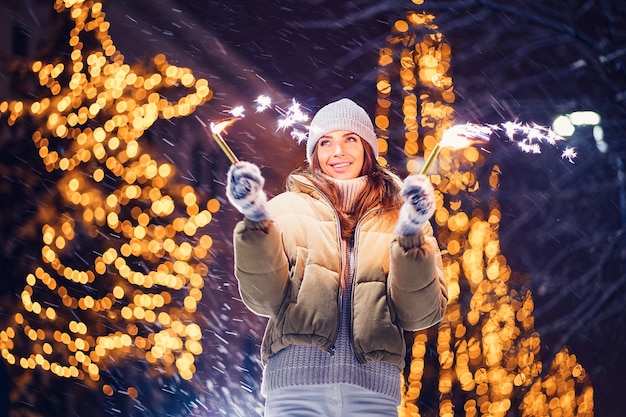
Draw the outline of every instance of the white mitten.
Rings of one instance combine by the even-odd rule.
[[[270,219],[270,215],[267,208],[267,198],[263,188],[265,180],[256,164],[244,161],[240,161],[230,167],[227,177],[226,194],[232,205],[249,220],[257,222]]]
[[[420,231],[434,213],[436,206],[433,186],[428,178],[424,175],[416,175],[406,177],[401,188],[401,192],[404,202],[400,210],[398,222],[395,231],[398,235],[408,236],[413,235]]]

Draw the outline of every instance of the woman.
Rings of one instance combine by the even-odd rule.
[[[311,120],[306,147],[308,166],[290,173],[286,191],[268,202],[263,190],[264,180],[257,165],[241,161],[229,169],[226,192],[229,200],[245,217],[234,229],[235,272],[243,301],[251,311],[269,318],[261,349],[264,372],[262,390],[266,398],[266,416],[396,416],[400,398],[400,373],[405,364],[406,348],[402,331],[423,329],[438,324],[448,303],[440,252],[429,221],[435,209],[434,191],[427,177],[412,174],[403,181],[377,163],[377,139],[371,120],[365,110],[347,98],[325,105]]]

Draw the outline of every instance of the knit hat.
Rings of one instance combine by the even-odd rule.
[[[339,130],[347,130],[355,133],[368,143],[371,147],[374,153],[375,157],[378,157],[378,148],[377,137],[371,120],[366,111],[350,99],[344,98],[337,101],[329,103],[320,109],[315,115],[310,123],[306,149],[307,162],[312,163],[312,156],[316,145],[320,138],[328,133]]]

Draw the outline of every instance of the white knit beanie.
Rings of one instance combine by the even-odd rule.
[[[339,100],[328,104],[321,108],[315,115],[310,123],[306,149],[307,162],[312,163],[312,156],[316,145],[320,138],[328,133],[339,130],[346,130],[355,133],[368,143],[371,147],[374,153],[375,157],[379,157],[377,137],[371,120],[366,111],[352,100],[345,98]]]

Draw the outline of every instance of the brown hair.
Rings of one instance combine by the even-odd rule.
[[[342,237],[346,239],[352,236],[357,223],[368,211],[378,206],[379,214],[398,210],[402,203],[399,186],[389,169],[382,167],[378,162],[370,145],[366,141],[361,140],[364,150],[364,163],[360,175],[369,177],[367,182],[357,201],[355,211],[352,215],[344,213],[338,210]],[[340,207],[338,189],[334,182],[330,181],[323,172],[316,152],[314,150],[310,166],[296,169],[293,173],[305,175],[327,196],[334,207]],[[288,190],[293,190],[291,186],[287,184]]]

